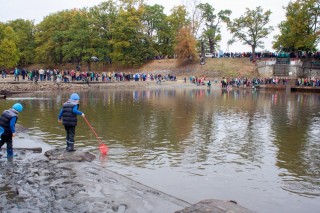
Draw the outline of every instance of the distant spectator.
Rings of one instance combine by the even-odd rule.
[[[20,70],[17,68],[15,68],[14,73],[14,81],[17,81],[15,80],[19,81]]]
[[[44,75],[44,71],[45,73],[44,69],[41,68],[39,71],[40,79],[40,81],[43,81]]]
[[[7,73],[4,67],[1,72],[2,76],[2,78],[6,78]]]
[[[25,68],[23,68],[21,73],[22,77],[22,80],[25,80],[25,76],[27,75],[27,70],[26,72]]]

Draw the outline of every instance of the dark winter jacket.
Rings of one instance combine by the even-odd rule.
[[[3,135],[12,135],[11,129],[10,126],[10,120],[14,117],[16,117],[16,122],[18,117],[18,112],[13,109],[7,109],[9,110],[5,110],[0,117],[0,126],[3,127],[4,131]]]
[[[77,116],[74,112],[73,114],[73,109],[76,105],[80,105],[75,101],[69,100],[63,104],[63,106],[62,111],[63,109],[62,115],[63,125],[68,126],[76,126],[77,124]]]

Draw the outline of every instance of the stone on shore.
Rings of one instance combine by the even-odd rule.
[[[95,158],[96,157],[92,154],[88,152],[77,151],[71,152],[67,152],[64,148],[61,148],[57,149],[53,149],[45,152],[44,155],[50,159],[48,160],[57,160],[65,162],[82,162],[86,161],[90,162],[94,160]]]
[[[225,201],[219,200],[209,199],[207,200],[203,200],[197,203],[185,208],[185,209],[174,212],[177,213],[252,213],[254,212],[250,210],[243,207],[239,205],[234,201]]]

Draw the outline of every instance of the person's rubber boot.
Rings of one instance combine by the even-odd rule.
[[[70,152],[76,151],[74,148],[74,143],[73,142],[69,142],[69,145],[67,151]]]
[[[66,146],[67,144],[66,149],[67,152],[69,148],[69,141],[66,141]]]
[[[13,149],[12,148],[8,148],[7,151],[7,158],[12,158],[14,156],[13,153]]]

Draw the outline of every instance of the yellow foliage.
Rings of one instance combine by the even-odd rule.
[[[178,59],[187,59],[192,61],[196,61],[197,57],[196,48],[196,40],[193,35],[191,30],[190,26],[185,26],[187,27],[182,27],[177,34],[176,39],[177,43],[175,47],[175,53]]]

